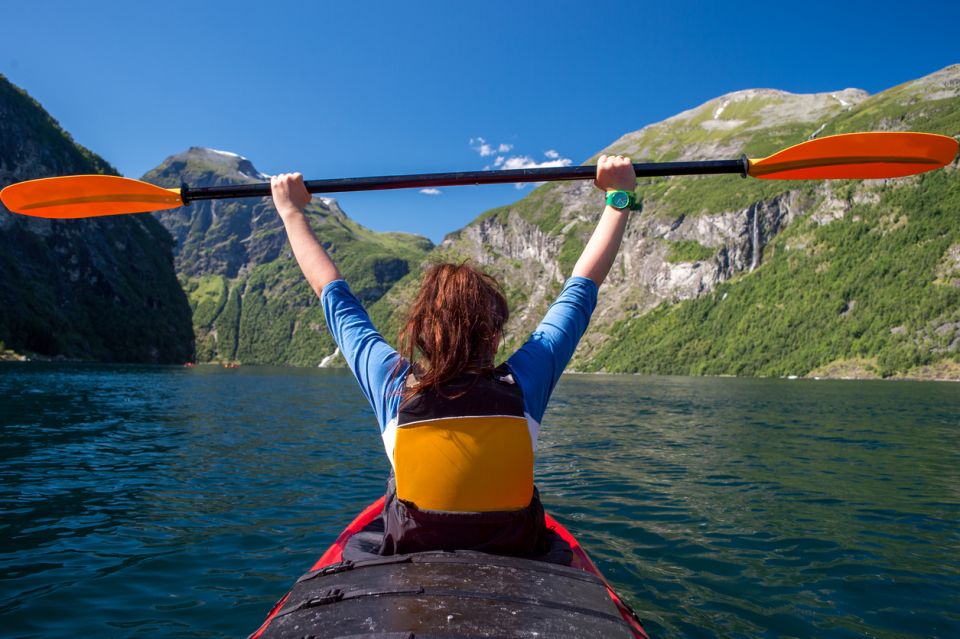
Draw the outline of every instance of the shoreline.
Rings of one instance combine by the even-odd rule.
[[[563,375],[591,376],[595,375],[718,378],[755,379],[776,379],[794,381],[868,381],[901,382],[960,382],[960,363],[947,360],[933,365],[926,366],[904,373],[883,377],[868,369],[857,367],[852,370],[845,367],[823,367],[804,375],[772,376],[741,376],[725,374],[711,375],[679,375],[655,373],[614,373],[601,371],[591,372],[576,370],[563,371]],[[153,362],[114,362],[58,357],[49,357],[23,354],[9,349],[0,352],[0,363],[56,363],[119,365],[154,365],[158,366],[235,368],[244,367],[266,366],[295,369],[310,369],[316,367],[281,364],[249,364],[214,362],[157,363]],[[349,370],[347,366],[333,366],[325,368],[333,368]]]

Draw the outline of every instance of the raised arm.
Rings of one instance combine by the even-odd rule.
[[[318,296],[327,284],[342,277],[335,264],[319,242],[311,229],[304,213],[304,209],[313,197],[307,191],[300,173],[274,175],[271,179],[271,186],[274,203],[283,222],[295,257],[306,279]]]
[[[554,388],[586,329],[597,301],[597,289],[604,280],[612,265],[621,243],[629,213],[607,205],[594,232],[580,256],[566,285],[537,328],[523,346],[509,358],[508,364],[523,392],[526,412],[537,422],[541,421]],[[596,186],[603,191],[619,190],[633,192],[636,186],[636,176],[629,158],[600,156],[598,163]]]
[[[382,431],[395,413],[399,400],[398,385],[402,385],[408,366],[375,328],[361,303],[350,291],[336,266],[317,239],[307,221],[304,210],[311,198],[299,173],[277,175],[271,178],[272,193],[275,205],[283,221],[294,255],[309,284],[320,298],[327,326],[342,355],[354,374],[361,388],[374,410]]]
[[[621,244],[627,220],[630,213],[629,209],[619,210],[607,204],[594,232],[574,267],[571,275],[589,278],[599,286],[603,283],[615,259]],[[601,155],[598,161],[595,185],[604,192],[619,190],[633,192],[636,187],[636,176],[630,159],[619,156],[609,156]]]

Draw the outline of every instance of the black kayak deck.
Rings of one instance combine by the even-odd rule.
[[[634,634],[621,616],[600,579],[581,570],[548,562],[465,551],[420,553],[373,558],[359,561],[346,560],[304,575],[291,590],[283,606],[261,636],[265,639],[320,638],[461,639],[465,637],[532,637],[634,638]]]

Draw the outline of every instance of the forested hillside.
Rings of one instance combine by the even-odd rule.
[[[26,356],[126,362],[185,362],[194,356],[189,306],[174,274],[171,237],[150,215],[120,216],[80,220],[48,220],[12,214],[0,204],[0,355],[6,348]],[[71,174],[116,173],[112,166],[96,154],[77,144],[35,100],[0,75],[0,187],[30,179]]]

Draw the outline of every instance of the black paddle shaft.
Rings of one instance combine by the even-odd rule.
[[[305,181],[309,193],[333,193],[358,191],[488,184],[593,179],[596,174],[596,165],[581,166],[423,174],[318,180]],[[638,177],[711,174],[738,174],[745,178],[750,165],[745,156],[735,160],[722,160],[633,164]],[[191,187],[182,184],[180,195],[184,204],[197,200],[271,196],[270,183],[249,184],[217,187]]]

